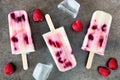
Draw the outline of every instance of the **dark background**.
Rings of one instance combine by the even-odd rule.
[[[105,66],[107,61],[110,57],[114,57],[117,58],[119,65],[120,63],[120,14],[120,1],[118,0],[77,0],[81,5],[77,18],[74,19],[69,15],[63,12],[57,8],[57,5],[63,0],[0,0],[0,80],[35,80],[32,76],[33,71],[37,63],[45,63],[43,64],[51,63],[54,65],[53,69],[48,79],[49,80],[120,80],[120,66],[119,69],[115,71],[111,70],[111,73],[109,77],[105,78],[98,74],[97,67],[101,65]],[[56,28],[61,27],[59,26],[64,26],[73,50],[74,51],[77,62],[77,66],[73,69],[69,71],[63,73],[59,71],[58,70],[48,49],[41,35],[45,33],[50,31],[47,24],[45,20],[42,22],[34,22],[32,18],[32,15],[35,8],[40,8],[45,14],[48,13],[51,15],[54,24]],[[24,71],[22,67],[21,55],[12,55],[10,46],[9,37],[8,19],[7,17],[9,12],[12,11],[17,10],[21,10],[21,9],[25,10],[28,12],[29,20],[30,22],[32,35],[36,51],[28,55],[29,67],[28,71]],[[82,45],[84,37],[85,37],[85,33],[89,24],[89,22],[94,11],[96,11],[97,10],[103,10],[109,13],[113,16],[113,19],[110,31],[109,37],[104,56],[101,56],[96,54],[94,57],[92,68],[89,70],[86,69],[85,66],[88,54],[88,52],[80,49]],[[13,62],[16,66],[16,70],[15,73],[9,76],[5,75],[4,74],[3,69],[4,71],[4,65],[9,62]],[[75,32],[71,29],[71,25],[76,19],[80,19],[83,22],[84,28],[82,32]]]

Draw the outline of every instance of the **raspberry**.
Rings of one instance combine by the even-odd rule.
[[[117,59],[112,57],[113,58],[111,58],[108,60],[107,65],[110,69],[115,70],[119,69],[118,68],[118,64]]]
[[[10,75],[14,73],[15,71],[15,66],[11,63],[7,63],[4,68],[4,72],[6,75]]]
[[[33,13],[33,20],[36,21],[43,21],[44,20],[44,16],[43,12],[39,9],[35,9]]]
[[[80,20],[76,20],[72,25],[72,29],[77,32],[78,32],[83,30],[83,25],[81,21]]]
[[[106,77],[110,75],[111,71],[107,68],[103,66],[99,66],[98,68],[98,72],[104,77]]]

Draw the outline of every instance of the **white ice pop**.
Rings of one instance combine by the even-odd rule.
[[[54,28],[53,24],[49,15],[47,14],[46,13],[45,17],[49,26],[49,27],[51,31],[47,33],[43,34],[43,37],[48,47],[55,62],[59,70],[63,72],[71,69],[75,67],[76,65],[76,61],[71,47],[69,42],[65,31],[63,27],[62,27],[55,29]]]
[[[17,10],[19,11],[14,11],[9,13],[8,15],[9,27],[10,38],[11,48],[12,54],[22,54],[23,66],[23,67],[26,71],[28,69],[27,58],[26,53],[33,52],[34,50],[35,52],[34,47],[31,35],[30,25],[29,25],[27,13],[23,10]]]
[[[95,11],[93,14],[90,24],[90,27],[89,27],[83,43],[82,48],[83,50],[90,51],[89,57],[88,60],[86,67],[86,68],[90,69],[91,68],[92,60],[94,56],[94,53],[96,53],[100,55],[104,55],[104,53],[108,37],[109,32],[112,19],[112,16],[110,14],[103,11]]]

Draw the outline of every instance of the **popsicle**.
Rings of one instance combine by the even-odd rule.
[[[42,35],[49,49],[49,51],[50,51],[53,58],[59,70],[59,71],[64,72],[71,69],[75,67],[77,63],[76,62],[75,56],[74,55],[70,44],[67,37],[66,33],[64,29],[64,27],[62,27],[55,29],[53,25],[52,21],[48,13],[47,15],[46,13],[45,17],[46,19],[48,24],[51,31]]]
[[[23,68],[25,70],[29,69],[28,68],[27,58],[26,53],[32,52],[35,51],[34,48],[33,42],[32,40],[30,26],[28,21],[28,17],[26,11],[22,10],[17,10],[19,11],[13,11],[8,14],[9,29],[10,37],[11,48],[12,54],[22,54]]]
[[[91,52],[89,54],[89,56],[88,61],[86,67],[88,69],[90,69],[92,64],[93,56],[94,58],[94,53],[101,55],[104,55],[104,53],[107,42],[109,32],[112,19],[112,16],[110,14],[103,11],[98,11],[100,10],[97,11],[96,10],[93,14],[90,24],[89,28],[88,28],[86,36],[85,36],[83,44],[81,48],[84,50]]]

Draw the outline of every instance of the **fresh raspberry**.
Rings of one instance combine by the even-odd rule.
[[[36,21],[43,21],[44,20],[44,16],[43,12],[39,9],[35,9],[33,13],[33,20]]]
[[[78,32],[83,30],[83,25],[81,21],[80,20],[76,20],[72,25],[72,29],[77,32]]]
[[[15,71],[15,66],[11,63],[7,63],[4,68],[4,72],[6,75],[10,75],[14,73]]]
[[[113,58],[111,58],[108,60],[107,65],[110,69],[115,70],[119,69],[118,68],[118,64],[117,59],[112,57]]]
[[[99,66],[98,68],[98,72],[104,77],[108,77],[110,75],[111,71],[107,68],[103,66]]]

